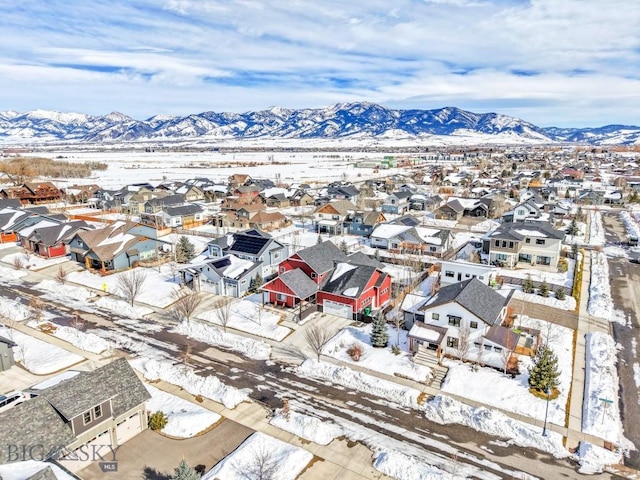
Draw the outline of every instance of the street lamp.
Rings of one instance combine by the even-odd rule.
[[[547,436],[546,428],[547,426],[547,420],[549,403],[550,395],[551,392],[549,387],[547,386],[545,390],[546,396],[546,403],[545,416],[543,429],[542,436]]]

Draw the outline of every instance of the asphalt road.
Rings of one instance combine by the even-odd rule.
[[[633,365],[638,363],[637,354],[637,346],[640,339],[639,319],[640,305],[640,265],[629,262],[627,258],[608,258],[609,265],[612,297],[615,309],[623,312],[626,319],[626,325],[616,322],[612,323],[614,340],[623,347],[618,354],[619,361],[617,367],[620,384],[619,406],[622,418],[625,437],[629,439],[634,445],[640,447],[640,414],[639,391],[634,379]],[[626,237],[624,226],[617,215],[603,215],[603,221],[606,232],[607,242],[613,244],[625,241]],[[640,469],[640,452],[636,450],[630,452],[624,463],[633,469]]]
[[[367,428],[375,432],[411,445],[426,455],[432,464],[451,462],[451,448],[456,450],[455,458],[469,471],[478,473],[469,478],[516,478],[508,471],[525,472],[537,478],[553,479],[558,478],[584,478],[575,471],[575,466],[570,460],[559,460],[540,452],[496,442],[495,438],[456,424],[440,425],[429,421],[418,411],[393,404],[383,399],[352,391],[331,383],[295,375],[293,368],[272,362],[257,361],[244,358],[232,352],[223,352],[207,344],[189,340],[192,351],[190,362],[202,376],[214,374],[224,383],[239,388],[249,389],[251,398],[271,409],[282,407],[282,399],[295,400],[307,413],[325,418],[334,416]],[[146,320],[131,322],[110,312],[102,312],[91,305],[91,314],[81,314],[85,320],[85,329],[97,328],[114,338],[130,340],[130,353],[137,353],[139,347],[150,348],[171,360],[178,361],[187,343],[185,337],[168,331],[172,322],[163,320],[162,328],[158,329],[159,316],[147,321],[156,331],[141,328]],[[20,298],[26,303],[31,295],[42,295],[26,283],[0,286],[0,296]],[[72,312],[83,307],[64,305],[54,300],[48,300],[48,311],[54,315],[54,321],[62,324],[68,322]],[[608,474],[591,478],[611,478]]]

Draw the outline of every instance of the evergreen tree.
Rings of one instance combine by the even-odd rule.
[[[578,243],[573,243],[571,249],[572,253],[572,257],[573,259],[577,259],[579,248],[577,244]]]
[[[558,369],[558,360],[556,355],[548,345],[544,344],[537,349],[535,356],[533,360],[533,364],[529,369],[529,386],[533,389],[542,392],[556,388],[559,384],[559,378],[560,372]]]
[[[319,233],[317,239],[317,244],[321,244],[323,240],[322,239],[321,235]]]
[[[566,232],[569,235],[576,235],[579,233],[579,229],[577,225],[576,219],[574,218],[569,225]]]
[[[540,286],[539,286],[538,290],[538,294],[543,297],[549,297],[550,289],[549,285],[544,280]]]
[[[380,260],[380,256],[379,249],[377,248],[375,249],[374,258],[379,261]]]
[[[181,236],[178,240],[178,242],[175,248],[176,250],[176,260],[180,263],[187,263],[196,256],[195,252],[195,248],[192,242],[185,236]]]
[[[534,285],[530,275],[528,273],[527,278],[523,284],[523,289],[524,293],[533,293],[534,289]]]
[[[340,250],[346,255],[350,254],[349,253],[348,247],[346,241],[344,240],[342,240],[340,244]]]
[[[251,292],[255,292],[259,290],[259,288],[264,284],[263,279],[259,272],[257,273],[255,277],[250,281],[250,286],[249,291]]]
[[[198,480],[201,478],[200,474],[188,465],[186,461],[182,459],[178,467],[174,468],[174,473],[171,478],[171,480]]]
[[[382,314],[378,314],[374,319],[372,324],[370,336],[371,345],[374,347],[383,348],[387,346],[389,337],[387,329],[386,320]]]

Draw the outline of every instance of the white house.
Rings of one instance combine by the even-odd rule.
[[[414,321],[408,335],[411,350],[415,352],[421,351],[440,360],[443,355],[474,361],[481,358],[483,363],[500,368],[504,365],[503,355],[509,356],[519,344],[519,334],[501,325],[506,317],[506,308],[511,296],[503,296],[477,279],[471,279],[442,287],[439,291],[420,306],[420,301],[412,301],[411,311],[405,311],[405,320],[408,314]],[[411,324],[411,320],[405,323]]]
[[[460,261],[446,261],[442,260],[441,265],[440,284],[444,286],[472,278],[476,278],[486,285],[490,285],[491,281],[496,279],[498,269],[494,266]]]
[[[377,226],[370,235],[371,246],[375,248],[381,248],[391,250],[398,250],[403,253],[421,253],[434,256],[439,256],[450,248],[451,242],[453,237],[450,231],[445,229],[439,229],[414,226],[400,225],[387,223]]]

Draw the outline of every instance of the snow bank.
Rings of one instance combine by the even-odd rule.
[[[258,360],[265,360],[270,357],[271,349],[270,345],[262,341],[252,339],[229,333],[225,333],[218,327],[209,326],[194,322],[182,322],[170,331],[178,333],[208,344],[221,347],[239,352],[247,357]]]
[[[279,409],[270,421],[271,425],[296,435],[306,440],[314,442],[323,445],[327,445],[333,440],[343,435],[342,429],[337,425],[332,422],[313,416],[289,410],[288,420],[283,414],[282,409]]]
[[[598,332],[586,334],[586,361],[585,384],[585,395],[583,407],[583,431],[609,441],[619,446],[622,439],[622,428],[618,403],[618,393],[619,385],[616,367],[617,355],[615,342],[610,335]],[[604,402],[600,399],[612,400],[612,403]]]
[[[428,464],[419,462],[415,457],[396,451],[389,450],[387,451],[380,451],[377,455],[373,465],[376,470],[390,477],[401,480],[461,480],[469,477],[465,475],[457,475]]]
[[[557,458],[563,458],[571,455],[562,445],[562,435],[551,431],[547,431],[547,436],[543,437],[541,428],[515,420],[500,412],[483,407],[473,407],[443,395],[438,395],[425,405],[424,411],[427,418],[441,424],[447,424],[454,423],[464,425],[478,431],[507,440],[508,443],[527,448],[533,448],[550,453]]]
[[[120,299],[109,297],[100,297],[94,304],[95,306],[129,318],[141,318],[145,315],[152,313],[154,311],[148,307],[136,306],[132,306],[127,302]]]
[[[580,467],[578,472],[582,474],[595,474],[603,472],[604,468],[607,466],[621,463],[622,459],[622,454],[618,451],[611,451],[587,442],[580,442],[578,453]]]
[[[2,278],[5,282],[18,280],[26,276],[28,272],[21,270],[17,270],[13,268],[8,268],[0,265],[0,278]]]
[[[0,297],[0,316],[10,320],[19,322],[28,319],[31,315],[28,307],[24,304],[17,300],[10,299],[5,297]]]
[[[414,380],[418,382],[426,382],[432,375],[431,370],[427,367],[415,364],[409,353],[403,350],[399,355],[392,354],[391,347],[383,348],[373,348],[370,341],[371,324],[362,328],[348,327],[343,329],[334,336],[327,344],[323,350],[324,354],[344,362],[356,365],[393,376],[397,374]],[[362,350],[362,355],[359,361],[354,361],[346,351],[354,344],[358,344]],[[390,345],[396,343],[398,339],[398,333],[393,326],[387,325]],[[407,331],[400,329],[400,340],[405,346]]]
[[[204,377],[196,375],[194,371],[185,366],[174,364],[169,361],[151,359],[139,358],[130,361],[132,367],[140,372],[149,381],[160,380],[182,387],[188,392],[194,395],[200,395],[223,404],[227,408],[233,409],[240,403],[248,400],[248,396],[246,392],[240,390],[223,384],[218,378],[212,375]]]
[[[213,468],[203,476],[202,480],[222,479],[227,480],[244,480],[248,478],[268,478],[272,480],[295,480],[314,457],[311,453],[301,448],[289,444],[260,432],[256,432],[250,436],[235,450],[224,458]]]
[[[635,236],[636,238],[640,238],[640,226],[635,218],[627,211],[623,211],[620,213],[620,217],[624,225],[628,236]]]
[[[55,325],[55,330],[53,333],[54,336],[66,341],[78,348],[85,351],[98,354],[102,353],[111,349],[113,346],[110,342],[93,333],[84,332],[72,327]]]
[[[605,234],[604,228],[602,222],[602,216],[601,212],[592,211],[589,213],[590,217],[589,244],[595,246],[602,246],[606,243]]]
[[[607,319],[610,319],[611,315],[614,310],[614,306],[611,295],[609,275],[609,269],[606,255],[601,252],[592,252],[591,273],[591,279],[589,289],[589,296],[587,312],[591,315]]]
[[[83,287],[72,285],[67,283],[63,284],[53,280],[43,280],[35,286],[36,289],[50,292],[58,296],[62,296],[74,299],[75,300],[85,301],[94,296],[93,292]]]
[[[162,430],[162,432],[173,437],[184,438],[190,438],[206,430],[221,419],[221,416],[202,407],[186,400],[158,389],[150,385],[144,385],[151,395],[151,399],[147,401],[147,410],[152,413],[157,411],[161,411],[165,413],[168,419],[167,425]]]

